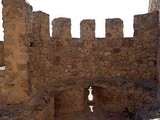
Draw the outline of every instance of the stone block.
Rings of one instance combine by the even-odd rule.
[[[57,18],[55,19],[54,19],[52,23],[53,27],[52,32],[53,30],[52,34],[52,37],[63,40],[70,40],[71,38],[71,19],[67,18]]]
[[[49,24],[49,15],[43,12],[39,11],[35,12],[33,12],[33,18],[34,16],[33,20],[34,18],[33,22],[34,20],[33,25],[33,30],[34,36],[37,42],[38,41],[48,41],[50,39],[49,26],[50,22]]]
[[[123,21],[121,19],[117,18],[118,19],[106,19],[106,25],[105,23],[106,27],[106,37],[109,38],[123,38]]]
[[[141,15],[135,15],[134,18],[134,37],[143,36],[143,37],[148,36],[152,36],[153,34],[157,34],[159,25],[159,13],[157,12],[152,12],[154,13],[150,13]]]
[[[83,39],[92,40],[95,38],[95,20],[83,20],[82,22],[81,20],[80,27],[81,25],[80,31],[81,29],[80,33],[80,37]]]

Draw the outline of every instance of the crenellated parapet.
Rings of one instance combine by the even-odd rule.
[[[153,12],[155,13],[151,13],[142,15],[136,15],[134,18],[134,34],[133,39],[137,37],[142,36],[142,37],[151,35],[153,34],[148,32],[153,32],[157,33],[158,28],[157,25],[158,16],[158,12]],[[34,33],[34,39],[38,39],[35,41],[46,41],[46,42],[50,40],[49,33],[49,18],[48,14],[39,11],[33,13],[34,15],[33,29]],[[57,18],[52,21],[52,35],[51,39],[56,39],[59,41],[65,41],[68,43],[74,39],[71,35],[71,19],[67,18]],[[117,18],[113,19],[106,19],[105,27],[105,31],[106,37],[102,39],[107,39],[106,42],[110,40],[111,38],[113,42],[116,39],[125,39],[123,35],[124,35],[123,30],[123,22],[121,19]],[[80,23],[80,38],[77,39],[81,39],[85,41],[91,41],[99,39],[95,37],[95,20],[91,19],[92,20],[86,19],[88,20],[82,20]]]
[[[96,41],[99,40],[101,40],[97,42],[98,45],[99,43],[100,42],[104,42],[105,39],[105,44],[108,44],[109,47],[113,46],[113,47],[117,44],[118,46],[124,44],[122,45],[126,44],[126,39],[128,38],[124,38],[123,35],[123,21],[117,18],[115,19],[106,19],[106,37],[104,38],[96,38],[95,35],[95,20],[82,20],[80,24],[80,38],[76,38],[78,40],[80,40],[83,42],[91,42],[96,44]],[[133,41],[127,41],[129,43],[139,44],[143,43],[144,44],[148,44],[148,42],[152,42],[154,38],[156,41],[156,36],[157,38],[156,34],[155,37],[151,39],[142,40],[142,38],[146,38],[153,35],[153,32],[157,34],[158,29],[157,25],[158,15],[157,11],[153,13],[141,15],[136,15],[134,19],[134,34],[133,38],[129,38]],[[52,26],[53,29],[51,41],[53,41],[52,40],[56,42],[58,39],[58,42],[64,43],[68,43],[64,45],[66,45],[70,46],[72,42],[76,42],[74,43],[78,42],[73,39],[76,39],[71,37],[71,19],[67,18],[57,18],[52,22],[53,28]],[[136,38],[140,37],[141,35],[141,39],[138,39]],[[137,40],[135,40],[133,39],[137,39]]]
[[[52,36],[54,38],[60,38],[65,37],[70,39],[71,37],[71,19],[67,18],[57,18],[55,19],[54,19],[52,23],[53,27],[53,31]],[[106,38],[123,38],[123,21],[119,19],[106,19]],[[96,38],[95,35],[95,28],[96,30],[95,25],[95,20],[91,19],[86,19],[88,20],[82,20],[80,23],[80,38],[83,39],[88,39],[92,40]]]
[[[92,19],[82,20],[80,24],[80,38],[72,38],[71,33],[71,19],[67,18],[56,18],[52,23],[53,27],[53,31],[52,36],[48,42],[40,43],[36,42],[32,47],[33,53],[32,63],[37,63],[33,66],[39,71],[33,70],[35,79],[39,78],[36,85],[40,84],[40,78],[46,85],[52,78],[53,81],[59,79],[67,80],[67,79],[90,78],[98,77],[111,78],[136,79],[152,80],[156,78],[156,57],[158,34],[159,29],[158,28],[159,21],[158,20],[158,12],[155,12],[142,15],[136,15],[134,18],[134,36],[130,38],[123,38],[123,21],[117,18],[115,19],[106,19],[106,38],[95,38],[95,20]],[[39,73],[43,73],[43,75],[37,74]],[[37,62],[34,61],[37,60]]]

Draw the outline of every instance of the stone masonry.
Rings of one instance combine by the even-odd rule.
[[[157,80],[159,84],[159,88],[157,94],[157,98],[159,102],[160,100],[160,60],[159,62],[160,54],[160,43],[158,43],[157,58],[157,69],[158,67],[157,72]],[[150,12],[159,11],[160,9],[160,0],[150,0],[149,3],[149,7],[148,11]],[[158,42],[160,41],[160,33],[158,39],[159,39]],[[160,29],[160,25],[159,23],[159,27]],[[159,15],[160,17],[160,14]],[[160,19],[159,20],[160,22]]]
[[[149,10],[147,11],[152,12],[158,10],[160,10],[160,0],[149,0]]]
[[[106,29],[105,38],[95,38],[95,20],[86,19],[81,21],[80,26],[80,38],[72,38],[71,31],[71,19],[67,18],[57,18],[52,21],[52,37],[49,33],[49,15],[41,11],[32,11],[31,5],[24,0],[2,0],[3,10],[4,42],[0,42],[0,66],[5,66],[5,70],[0,72],[0,119],[5,120],[65,120],[71,120],[71,118],[74,120],[85,120],[88,118],[73,118],[81,113],[87,113],[89,104],[94,106],[96,112],[105,113],[101,119],[105,120],[108,114],[108,119],[113,120],[116,115],[123,120],[125,115],[123,112],[126,107],[133,112],[138,110],[143,107],[153,104],[157,102],[157,89],[159,78],[159,64],[160,58],[159,45],[158,41],[159,37],[159,12],[157,11],[141,15],[134,15],[134,36],[129,38],[124,38],[123,33],[123,22],[120,18],[112,19],[106,19]],[[94,100],[90,103],[87,99],[88,93],[88,89],[91,85],[93,89]],[[98,120],[95,113],[95,119]]]

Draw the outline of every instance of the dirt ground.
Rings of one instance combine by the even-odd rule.
[[[91,112],[89,108],[84,111],[75,113],[73,113],[67,114],[56,117],[56,120],[127,120],[126,116],[122,115],[123,114],[112,113],[106,112],[102,110],[97,108],[97,109],[94,110],[94,112]]]

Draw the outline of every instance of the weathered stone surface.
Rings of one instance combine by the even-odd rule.
[[[32,19],[34,19],[33,26],[34,39],[37,41],[41,42],[42,41],[46,41],[50,40],[49,25],[50,24],[49,21],[49,15],[40,11],[35,12],[33,14],[34,18]]]
[[[81,38],[71,38],[71,20],[68,18],[58,18],[53,21],[53,30],[52,37],[49,36],[49,15],[40,11],[36,12],[32,12],[32,7],[23,0],[3,0],[3,13],[4,41],[0,43],[0,65],[5,65],[6,67],[5,71],[0,71],[0,119],[5,120],[16,120],[20,119],[25,120],[70,120],[71,118],[74,120],[90,119],[94,120],[101,119],[109,119],[114,120],[121,119],[125,120],[125,115],[123,111],[126,107],[132,112],[137,110],[147,105],[152,104],[156,101],[156,94],[159,93],[159,86],[156,86],[159,80],[159,65],[160,61],[159,54],[159,45],[158,41],[159,31],[158,27],[159,23],[158,12],[156,12],[135,16],[134,21],[134,38],[123,38],[123,21],[119,19],[106,19],[106,38],[95,38],[95,20],[82,20],[81,25]],[[94,100],[90,102],[88,100],[88,89],[91,85],[93,89]],[[94,106],[95,113],[89,112],[89,104]],[[78,115],[79,119],[75,119]]]
[[[93,37],[86,40],[82,38],[75,40],[74,39],[69,41],[64,46],[63,42],[56,40],[62,40],[61,38],[63,35],[56,39],[52,38],[52,42],[44,43],[38,44],[40,43],[34,43],[35,46],[32,48],[31,57],[33,72],[31,73],[33,77],[33,90],[38,89],[52,81],[57,80],[64,80],[84,78],[90,78],[90,79],[99,77],[106,78],[121,78],[130,80],[133,79],[154,80],[156,76],[156,70],[157,72],[156,63],[156,56],[158,33],[158,16],[157,12],[153,12],[155,13],[151,13],[135,17],[135,29],[136,33],[135,37],[131,38],[117,38],[113,37],[113,39],[109,38],[97,38],[93,39]],[[63,29],[62,25],[55,29]],[[143,23],[142,19],[146,19]],[[127,39],[130,42],[126,43]],[[68,32],[65,34],[68,35]],[[117,21],[115,25],[117,25]],[[58,32],[56,35],[58,36]],[[50,78],[52,79],[50,82]]]
[[[54,98],[49,102],[50,103],[46,105],[48,106],[46,106],[41,110],[35,114],[35,116],[30,119],[31,118],[25,118],[29,120],[29,119],[32,120],[55,120],[55,110],[53,109],[55,109],[54,105],[55,103]]]
[[[81,25],[80,37],[83,39],[91,40],[95,38],[95,20],[83,20],[82,22],[81,20],[80,27]]]
[[[106,19],[106,37],[109,38],[113,38],[111,39],[116,38],[123,38],[123,21],[120,19]]]
[[[133,115],[133,120],[153,120],[160,119],[160,103],[155,103],[155,104],[145,107],[136,112],[134,116]]]
[[[149,7],[148,11],[151,12],[155,11],[160,10],[160,0],[149,0]]]
[[[65,39],[71,39],[71,20],[68,18],[56,18],[58,19],[54,19],[52,22],[53,27],[52,31],[53,29],[52,37],[56,38]]]
[[[55,115],[57,116],[61,116],[65,114],[74,112],[83,111],[85,108],[85,93],[84,89],[80,90],[74,90],[70,89],[72,90],[63,91],[56,95],[55,98],[55,110],[56,108]]]
[[[70,117],[64,119],[68,120],[72,118],[72,116],[78,112],[80,112],[83,117],[83,113],[87,116],[90,115],[89,110],[90,103],[88,101],[88,87],[91,86],[93,87],[93,91],[94,99],[92,103],[94,107],[95,112],[90,114],[95,117],[99,109],[106,110],[105,115],[110,117],[110,119],[118,117],[109,115],[112,114],[116,114],[118,113],[124,116],[123,111],[125,107],[128,107],[131,112],[136,111],[139,107],[143,107],[154,102],[156,94],[156,87],[154,82],[149,81],[146,83],[143,81],[138,81],[118,80],[112,79],[108,80],[104,79],[87,80],[83,80],[79,79],[81,80],[77,80],[65,81],[61,82],[57,81],[52,84],[48,85],[33,97],[32,101],[28,104],[24,105],[10,105],[1,107],[0,111],[0,115],[3,120],[15,120],[19,119],[28,120],[54,120],[54,116],[56,120],[57,120],[61,117],[68,115],[70,116]],[[110,113],[106,112],[110,111]],[[79,118],[73,120],[79,119]]]
[[[140,36],[146,37],[151,36],[156,33],[158,32],[159,26],[158,28],[157,23],[159,20],[159,12],[154,12],[154,14],[152,13],[150,13],[142,15],[138,15],[134,16],[134,35],[135,37]],[[152,40],[154,39],[153,37]]]
[[[158,44],[157,57],[156,62],[157,60],[157,77],[156,75],[157,79],[157,80],[159,84],[159,90],[160,88],[160,41],[159,43],[160,39],[160,35],[158,35]],[[149,7],[148,11],[150,12],[159,11],[160,9],[160,0],[149,0]],[[158,101],[160,102],[160,91],[159,93],[160,89],[157,94]],[[159,21],[160,21],[160,18],[159,17]],[[159,23],[159,25],[160,26],[160,23],[160,22]],[[158,15],[160,16],[160,14]],[[160,27],[159,27],[159,30],[160,28]]]
[[[3,17],[4,37],[4,57],[6,69],[5,71],[4,80],[5,81],[4,85],[1,89],[1,95],[4,95],[5,101],[0,101],[2,102],[15,103],[26,102],[29,98],[28,94],[29,90],[29,83],[28,85],[29,76],[28,63],[30,59],[29,58],[29,51],[28,47],[30,40],[30,36],[32,32],[32,7],[23,0],[18,0],[20,1],[14,0],[3,0],[2,2],[4,7],[3,8]],[[24,67],[21,66],[23,65]]]

